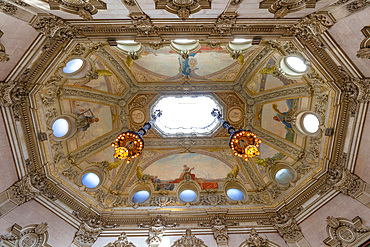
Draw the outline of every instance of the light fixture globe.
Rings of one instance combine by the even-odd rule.
[[[258,149],[260,143],[262,142],[261,139],[258,139],[255,134],[248,130],[241,129],[236,131],[234,127],[231,127],[229,122],[223,119],[221,114],[218,109],[212,109],[211,115],[217,118],[221,123],[223,127],[227,130],[230,135],[229,145],[232,150],[234,155],[243,158],[246,162],[250,158],[254,157],[260,154],[260,152]]]
[[[115,150],[114,157],[122,160],[126,160],[127,164],[131,162],[131,160],[141,155],[142,151],[144,147],[144,141],[142,137],[152,127],[152,123],[159,117],[160,117],[162,113],[160,110],[156,110],[152,116],[152,120],[146,122],[142,128],[140,128],[138,132],[133,131],[129,130],[118,135],[116,139],[112,144]]]

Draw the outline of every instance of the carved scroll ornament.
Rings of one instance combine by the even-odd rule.
[[[202,9],[210,9],[211,7],[211,0],[155,0],[155,8],[158,9],[164,9],[169,12],[175,14],[180,18],[185,21],[190,15],[200,11]]]

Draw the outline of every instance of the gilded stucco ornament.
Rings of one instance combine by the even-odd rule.
[[[37,31],[41,33],[46,36],[49,40],[45,43],[44,49],[50,48],[53,41],[64,42],[73,38],[78,34],[79,30],[61,18],[53,15],[47,14],[38,14],[31,20],[30,25]]]
[[[327,222],[327,227],[326,229],[328,236],[323,242],[327,245],[334,247],[349,246],[359,246],[369,238],[370,234],[370,227],[364,225],[361,218],[358,216],[351,220],[344,218],[336,218],[332,216],[328,216],[326,220]]]
[[[228,234],[228,226],[235,226],[239,225],[239,223],[226,220],[225,215],[223,214],[216,214],[214,215],[209,217],[209,218],[208,222],[200,222],[199,225],[201,227],[210,227],[212,230],[215,239],[218,245],[224,246],[228,244],[229,237]]]
[[[162,241],[165,230],[165,228],[170,227],[175,227],[180,226],[176,223],[171,223],[167,221],[166,217],[160,216],[162,215],[158,215],[149,222],[151,223],[145,224],[141,223],[138,228],[149,228],[149,235],[147,239],[147,242],[149,246],[158,246]]]
[[[215,34],[222,35],[230,34],[232,30],[232,29],[236,23],[236,19],[237,15],[236,13],[222,13],[218,18],[215,24],[213,31]]]
[[[155,8],[158,9],[164,9],[169,12],[173,14],[176,14],[180,19],[185,20],[192,14],[196,13],[203,9],[210,9],[211,7],[211,0],[155,0]]]
[[[274,14],[274,18],[282,18],[288,14],[291,13],[299,11],[306,8],[315,8],[316,2],[316,0],[295,0],[291,1],[287,0],[263,0],[260,4],[260,8],[268,8],[269,12],[273,14]]]
[[[51,10],[61,10],[70,13],[79,15],[82,18],[87,20],[91,20],[93,19],[92,15],[98,13],[98,9],[106,9],[106,5],[103,1],[99,0],[53,0],[48,2]]]
[[[361,31],[365,37],[364,41],[363,39],[360,45],[360,49],[361,50],[357,51],[357,57],[366,59],[370,59],[370,26],[365,26]]]
[[[327,30],[334,24],[332,19],[326,14],[311,14],[301,19],[297,24],[293,25],[290,29],[290,33],[295,36],[307,40],[317,39],[317,35],[318,36],[322,34]]]
[[[267,247],[269,246],[268,241],[269,240],[265,239],[258,235],[257,231],[253,228],[252,228],[250,233],[250,237],[242,243],[239,247]]]
[[[117,240],[112,243],[110,243],[104,246],[105,247],[136,247],[132,242],[128,241],[127,235],[124,231],[123,233],[121,233]]]
[[[5,50],[5,46],[0,42],[0,62],[4,62],[9,61],[9,56],[6,52]],[[0,38],[2,37],[3,33],[0,29]]]
[[[0,245],[6,247],[52,247],[47,243],[48,239],[48,234],[47,230],[48,226],[47,223],[42,223],[38,224],[34,224],[23,227],[15,223],[11,228],[11,232],[6,235],[0,235]]]
[[[90,226],[85,223],[81,223],[78,230],[75,235],[73,240],[73,244],[75,244],[75,246],[84,247],[89,247],[93,245],[102,231],[102,228],[95,228]]]
[[[174,242],[171,246],[172,247],[207,247],[207,245],[205,245],[203,240],[200,239],[195,237],[191,232],[191,229],[186,229],[185,235],[184,235],[179,239]]]
[[[147,36],[152,35],[156,35],[156,29],[157,29],[152,23],[151,19],[145,14],[131,14],[130,17],[133,25],[137,30],[137,32],[141,35]]]
[[[17,13],[18,9],[17,7],[13,5],[8,3],[1,0],[0,3],[0,11],[6,14],[11,15],[15,15]]]

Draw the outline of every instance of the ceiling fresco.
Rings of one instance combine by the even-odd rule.
[[[299,53],[290,42],[273,43],[280,49],[271,49],[271,41],[257,45],[252,45],[234,60],[223,44],[217,48],[211,48],[205,44],[201,44],[199,51],[191,54],[185,60],[168,46],[156,49],[144,44],[142,52],[130,68],[126,62],[127,56],[116,47],[78,43],[72,47],[70,55],[60,61],[61,66],[50,72],[48,82],[35,95],[39,110],[40,128],[45,130],[49,137],[45,148],[51,176],[94,208],[102,212],[112,211],[130,215],[131,211],[139,208],[157,210],[161,208],[194,210],[208,206],[238,210],[249,208],[262,208],[280,203],[302,186],[316,173],[322,170],[325,139],[323,129],[331,123],[330,114],[334,106],[331,102],[337,95],[323,80],[314,80],[310,78],[321,78],[312,65],[306,75],[290,76],[281,69],[279,63],[293,49],[295,57]],[[114,158],[111,144],[120,133],[129,129],[136,131],[146,122],[150,120],[151,108],[163,95],[196,97],[203,94],[212,96],[220,103],[224,117],[233,127],[249,129],[262,139],[259,156],[246,161],[234,156],[228,145],[230,135],[221,127],[207,136],[188,135],[165,137],[154,127],[144,136],[145,146],[143,154],[129,163]],[[316,114],[320,119],[320,126],[316,133],[308,135],[299,130],[301,112]],[[60,116],[70,121],[72,128],[65,138],[56,138],[52,132],[51,125]],[[82,58],[87,66],[71,74],[61,73],[62,66],[74,58]],[[86,188],[80,179],[89,172],[98,175],[100,182],[97,188]],[[178,196],[184,187],[198,192],[196,201],[189,203],[183,201]],[[278,170],[283,168],[290,170],[291,180],[285,184],[279,184],[275,177]],[[244,194],[243,201],[234,201],[225,194],[229,188],[236,188]],[[144,202],[133,202],[134,194],[141,190],[149,191],[150,198]],[[182,71],[187,65],[190,70]]]
[[[141,53],[141,57],[134,62],[132,66],[128,66],[128,68],[137,82],[142,83],[157,82],[182,82],[186,81],[193,82],[230,82],[235,80],[247,62],[249,57],[257,50],[256,47],[251,47],[244,55],[244,61],[239,61],[233,60],[229,53],[228,53],[223,45],[214,49],[207,46],[201,46],[198,51],[189,55],[189,58],[183,59],[180,54],[173,51],[167,46],[156,50],[149,47],[145,47],[145,50]],[[121,58],[122,62],[126,64],[127,56],[122,53],[118,47],[115,51]]]
[[[254,75],[247,84],[247,89],[253,94],[257,94],[262,92],[298,83],[303,83],[301,78],[290,79],[285,76],[279,72],[277,64],[281,60],[283,56],[277,52],[271,54],[261,66],[260,68]]]

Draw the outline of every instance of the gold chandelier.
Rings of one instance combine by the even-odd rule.
[[[148,122],[146,122],[142,128],[140,128],[138,132],[133,131],[129,130],[118,135],[116,139],[112,144],[115,150],[114,157],[122,160],[126,160],[127,163],[130,163],[132,159],[136,158],[141,154],[144,147],[144,141],[142,137],[146,134],[147,131],[151,128],[153,123],[155,120],[163,114],[160,110],[156,110],[151,117],[152,119]]]
[[[219,110],[214,108],[211,113],[213,117],[216,117],[222,124],[223,128],[227,129],[228,133],[230,134],[230,138],[229,145],[232,150],[234,155],[243,158],[246,162],[250,158],[254,157],[260,154],[260,152],[258,148],[260,143],[261,143],[261,139],[258,139],[255,134],[248,130],[241,129],[236,131],[234,127],[231,127],[229,122],[224,120]]]

